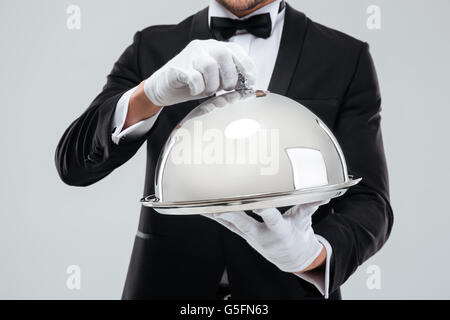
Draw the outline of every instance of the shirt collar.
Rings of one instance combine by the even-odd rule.
[[[223,6],[215,0],[210,0],[209,8],[208,13],[208,26],[210,23],[211,17],[222,17],[241,20],[246,19],[252,16],[259,14],[269,13],[271,18],[272,28],[272,33],[276,25],[281,0],[276,0],[271,3],[266,5],[251,13],[244,17],[240,18],[236,16]]]

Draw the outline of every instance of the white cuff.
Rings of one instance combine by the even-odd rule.
[[[112,141],[117,145],[125,141],[125,140],[130,141],[135,140],[145,135],[153,126],[156,121],[160,111],[153,116],[144,120],[138,122],[122,131],[127,115],[128,111],[129,101],[132,95],[138,87],[134,87],[122,95],[118,102],[116,106],[115,112],[112,123],[113,132],[112,135]]]
[[[326,250],[326,257],[325,270],[313,270],[296,275],[306,281],[314,285],[325,298],[328,299],[329,295],[330,264],[332,252],[332,248],[328,241],[320,235],[316,235],[318,241],[323,244]]]

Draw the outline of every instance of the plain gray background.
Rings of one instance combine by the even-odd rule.
[[[81,113],[100,90],[113,64],[132,39],[134,32],[150,25],[176,23],[208,5],[208,0],[129,0],[125,1],[89,0],[64,1],[60,0],[0,0],[0,95],[1,99],[0,168],[0,298],[67,299],[120,298],[137,227],[145,164],[144,148],[132,159],[105,179],[87,188],[68,187],[58,179],[53,160],[55,147],[64,130]],[[395,222],[391,237],[383,249],[360,268],[343,287],[343,298],[374,299],[449,298],[450,243],[448,201],[449,161],[448,140],[450,52],[450,2],[446,0],[376,0],[289,0],[290,4],[314,20],[369,42],[379,76],[383,98],[383,129],[391,181],[391,193]],[[80,265],[82,274],[80,291],[66,288],[66,268],[70,265]],[[71,3],[81,7],[81,30],[71,30],[66,27],[67,8]],[[381,30],[369,30],[366,25],[368,6],[373,4],[381,8]],[[369,290],[366,285],[369,265],[378,265],[381,271],[381,290]]]

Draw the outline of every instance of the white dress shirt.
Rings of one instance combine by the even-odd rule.
[[[274,68],[280,44],[284,21],[285,10],[279,11],[281,0],[276,0],[269,4],[264,6],[242,18],[239,18],[221,5],[215,0],[210,0],[208,15],[208,24],[211,17],[225,17],[235,19],[245,19],[254,15],[268,13],[270,14],[272,25],[271,36],[265,39],[257,37],[243,30],[239,30],[235,35],[231,37],[228,41],[237,43],[244,49],[253,60],[256,66],[256,79],[255,88],[264,90],[268,89],[269,84]],[[135,87],[125,93],[118,102],[116,108],[112,123],[114,130],[112,137],[113,142],[117,144],[136,139],[147,133],[153,126],[160,112],[149,118],[141,121],[122,131],[128,110],[129,99],[136,89]],[[330,264],[332,249],[328,241],[319,235],[317,235],[318,240],[325,246],[327,253],[325,271],[320,270],[318,271],[314,270],[298,276],[311,283],[328,299],[329,284]],[[223,279],[227,278],[225,273]]]

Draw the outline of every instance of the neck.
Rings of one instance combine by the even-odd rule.
[[[240,18],[245,16],[259,9],[264,6],[269,4],[275,1],[276,0],[266,0],[260,3],[256,6],[250,9],[241,11],[231,10],[230,11],[236,16]]]

